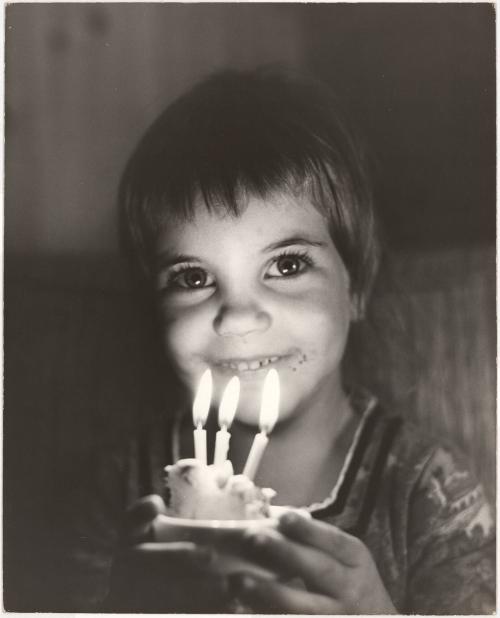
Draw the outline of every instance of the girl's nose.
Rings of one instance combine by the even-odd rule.
[[[259,307],[250,303],[240,303],[226,304],[222,306],[214,320],[214,329],[219,336],[244,336],[256,332],[262,332],[268,329],[272,321],[270,315]]]

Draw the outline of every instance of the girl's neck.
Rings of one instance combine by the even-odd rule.
[[[262,487],[272,487],[277,493],[274,504],[302,506],[323,500],[331,491],[339,475],[356,429],[357,420],[352,410],[350,401],[340,384],[330,382],[325,389],[318,389],[316,399],[307,401],[307,408],[295,410],[291,416],[276,426],[272,432],[255,478],[256,484]],[[237,474],[242,472],[254,438],[260,429],[236,421],[232,424],[229,457]],[[192,457],[193,430],[191,421],[186,416],[182,425],[180,445],[180,457]],[[206,426],[209,463],[213,460],[213,446],[217,429],[216,414],[211,414]]]
[[[277,425],[271,435],[255,479],[257,485],[271,487],[278,492],[274,503],[301,506],[321,500],[329,494],[339,474],[356,427],[355,417],[352,413],[350,402],[343,389],[339,388],[329,393],[329,397],[323,397],[322,401],[308,402],[308,410],[297,410],[295,414],[284,422]],[[242,471],[254,437],[258,430],[235,422],[232,428],[230,457],[237,473]]]

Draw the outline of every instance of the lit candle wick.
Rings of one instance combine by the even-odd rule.
[[[280,387],[279,376],[275,369],[271,369],[266,376],[263,388],[259,421],[259,426],[260,432],[256,434],[243,471],[244,475],[253,480],[265,450],[269,441],[268,435],[272,430],[277,420],[279,413]]]
[[[214,465],[221,465],[226,461],[228,452],[231,435],[228,430],[234,418],[239,399],[240,387],[239,377],[235,376],[229,382],[226,387],[219,407],[219,414],[218,418],[220,430],[216,434],[216,438],[214,460]]]
[[[194,432],[194,440],[195,458],[205,465],[207,464],[207,455],[206,432],[203,428],[209,412],[212,394],[212,375],[209,368],[202,375],[193,404],[193,422],[195,427]]]

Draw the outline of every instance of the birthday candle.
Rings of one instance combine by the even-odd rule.
[[[279,380],[279,375],[275,369],[270,369],[265,379],[263,388],[259,421],[260,432],[255,437],[243,471],[244,475],[253,480],[269,440],[268,435],[272,430],[277,420],[279,413],[280,385]]]
[[[229,443],[231,435],[228,430],[230,427],[234,417],[238,403],[240,388],[240,382],[238,377],[234,376],[226,386],[219,408],[218,420],[220,429],[216,434],[214,462],[215,465],[223,464],[226,460],[229,447]]]
[[[207,464],[206,430],[203,429],[209,412],[212,393],[212,375],[209,368],[202,375],[193,404],[192,412],[193,416],[193,422],[195,427],[194,432],[194,438],[195,458],[202,462],[203,464]]]

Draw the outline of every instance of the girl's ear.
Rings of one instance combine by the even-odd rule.
[[[350,310],[350,318],[352,322],[357,322],[362,320],[365,316],[365,296],[357,292],[353,292],[352,289],[351,279],[347,269],[344,265],[344,271],[345,282],[349,296]]]
[[[358,322],[363,320],[365,316],[366,303],[365,300],[366,300],[364,296],[358,293],[351,293],[350,298],[350,304],[351,322]]]

